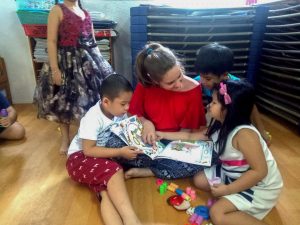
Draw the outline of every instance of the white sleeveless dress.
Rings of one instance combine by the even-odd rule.
[[[229,134],[224,153],[220,157],[221,163],[210,168],[204,170],[207,179],[211,179],[215,177],[221,177],[222,183],[229,184],[233,182],[241,176],[245,172],[250,169],[242,153],[233,147],[232,140],[236,133],[241,129],[249,129],[253,130],[258,134],[267,163],[268,173],[264,179],[259,182],[256,186],[238,193],[225,196],[223,196],[235,205],[238,210],[245,212],[259,219],[263,219],[276,204],[283,185],[282,179],[276,163],[267,145],[256,128],[253,126],[247,125],[243,125],[237,127]],[[217,132],[212,137],[214,143],[217,139]]]

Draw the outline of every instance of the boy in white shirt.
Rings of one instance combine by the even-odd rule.
[[[117,74],[113,74],[103,80],[100,92],[101,99],[95,106],[91,107],[81,120],[79,129],[77,134],[72,141],[68,151],[68,158],[66,166],[70,177],[75,181],[88,186],[96,193],[101,202],[101,213],[105,224],[121,225],[125,224],[140,225],[140,222],[132,208],[125,185],[122,166],[112,159],[118,157],[124,158],[130,160],[135,159],[142,151],[138,150],[134,147],[130,146],[125,146],[121,148],[111,148],[105,147],[111,133],[110,128],[113,123],[121,120],[127,117],[127,112],[132,95],[133,90],[129,82],[122,76]]]

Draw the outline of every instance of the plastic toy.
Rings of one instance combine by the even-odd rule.
[[[207,206],[209,208],[211,208],[213,204],[218,200],[215,199],[208,199]]]
[[[162,182],[164,183],[160,185],[159,188],[159,193],[161,194],[165,194],[167,191],[167,186],[168,188],[167,182]]]
[[[0,112],[0,119],[8,116],[8,113],[6,109],[1,109]],[[0,127],[4,127],[1,125],[0,123]]]
[[[186,190],[186,194],[188,194],[190,196],[191,200],[195,200],[196,198],[196,191],[191,188],[192,187],[187,187]]]
[[[7,117],[8,115],[8,113],[6,109],[1,109],[0,113],[0,117]]]
[[[169,187],[167,188],[168,190],[176,193],[186,200],[189,201],[191,200],[190,196],[183,191],[184,190],[179,189],[177,184],[171,183],[167,186]]]
[[[170,191],[175,192],[175,191],[178,187],[179,186],[173,183],[171,183],[169,184],[167,189]]]
[[[207,220],[209,219],[209,208],[206,206],[195,206],[197,207],[192,207],[186,210],[187,214],[191,215],[189,219],[189,222],[193,224],[194,223],[198,225],[200,225],[203,221],[204,219]]]
[[[156,183],[158,186],[162,185],[164,181],[161,179],[156,179]]]
[[[210,185],[210,186],[214,186],[213,185],[222,183],[221,180],[221,178],[219,177],[214,177],[216,178],[208,179],[208,181]]]
[[[189,201],[191,200],[190,196],[187,194],[182,190],[178,188],[175,190],[175,194],[176,193],[186,200]]]
[[[190,202],[183,199],[181,196],[177,195],[174,195],[170,197],[167,200],[168,204],[174,207],[175,209],[180,210],[186,210],[190,208]]]
[[[196,191],[195,190],[191,190],[191,193],[189,194],[191,198],[191,200],[195,200],[196,198]]]

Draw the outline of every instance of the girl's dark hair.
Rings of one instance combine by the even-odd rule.
[[[231,49],[223,45],[221,45],[217,43],[210,43],[210,44],[203,46],[197,51],[196,55],[195,68],[195,72],[198,73],[206,74],[211,73],[217,76],[221,76],[223,74],[227,72],[230,72],[233,66],[234,56],[233,58],[233,53]]]
[[[160,82],[164,74],[165,74],[172,68],[176,65],[181,65],[178,59],[175,55],[169,48],[165,47],[158,43],[149,43],[139,52],[136,58],[135,64],[137,77],[139,81],[145,86],[153,86],[156,82]]]
[[[81,2],[81,0],[78,0],[78,4],[81,9],[83,9]]]
[[[254,89],[251,84],[246,81],[238,81],[228,80],[221,83],[226,84],[227,88],[227,92],[231,99],[231,103],[226,105],[224,101],[224,95],[220,94],[219,90],[221,85],[217,84],[212,90],[217,93],[217,100],[221,103],[223,111],[226,110],[225,118],[223,123],[216,121],[210,126],[208,132],[209,138],[214,132],[219,131],[218,138],[216,144],[220,156],[224,152],[228,136],[231,131],[236,127],[240,125],[247,125],[251,124],[250,116],[254,105],[255,99],[255,93]]]
[[[133,92],[133,89],[130,83],[124,76],[117,74],[112,74],[110,75],[104,79],[101,85],[100,94],[100,98],[106,97],[112,101],[116,98],[119,97],[122,92]]]

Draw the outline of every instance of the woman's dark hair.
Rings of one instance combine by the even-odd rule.
[[[251,124],[250,116],[254,105],[255,99],[255,93],[254,89],[250,83],[246,81],[238,81],[229,80],[221,82],[227,86],[227,92],[231,99],[231,103],[226,105],[224,101],[224,95],[220,94],[219,90],[220,86],[219,84],[214,87],[212,91],[216,92],[218,101],[222,104],[222,110],[226,110],[225,118],[223,123],[216,121],[209,127],[208,132],[209,138],[214,132],[219,131],[217,142],[216,142],[219,154],[220,155],[224,152],[228,136],[231,131],[236,127],[240,125],[247,125]]]
[[[139,81],[145,86],[153,86],[155,82],[159,83],[165,74],[176,65],[181,65],[178,59],[175,55],[169,48],[165,47],[158,43],[149,43],[139,52],[136,58],[135,64],[137,77]]]
[[[104,79],[101,85],[100,94],[100,98],[106,97],[112,101],[116,98],[119,97],[122,92],[133,92],[133,89],[130,83],[124,76],[117,74],[112,74],[110,75]]]
[[[231,49],[223,45],[221,45],[217,43],[211,43],[201,47],[196,53],[195,70],[196,73],[205,74],[211,73],[217,76],[220,76],[227,72],[230,72],[233,66],[234,56],[233,58],[233,53]]]

